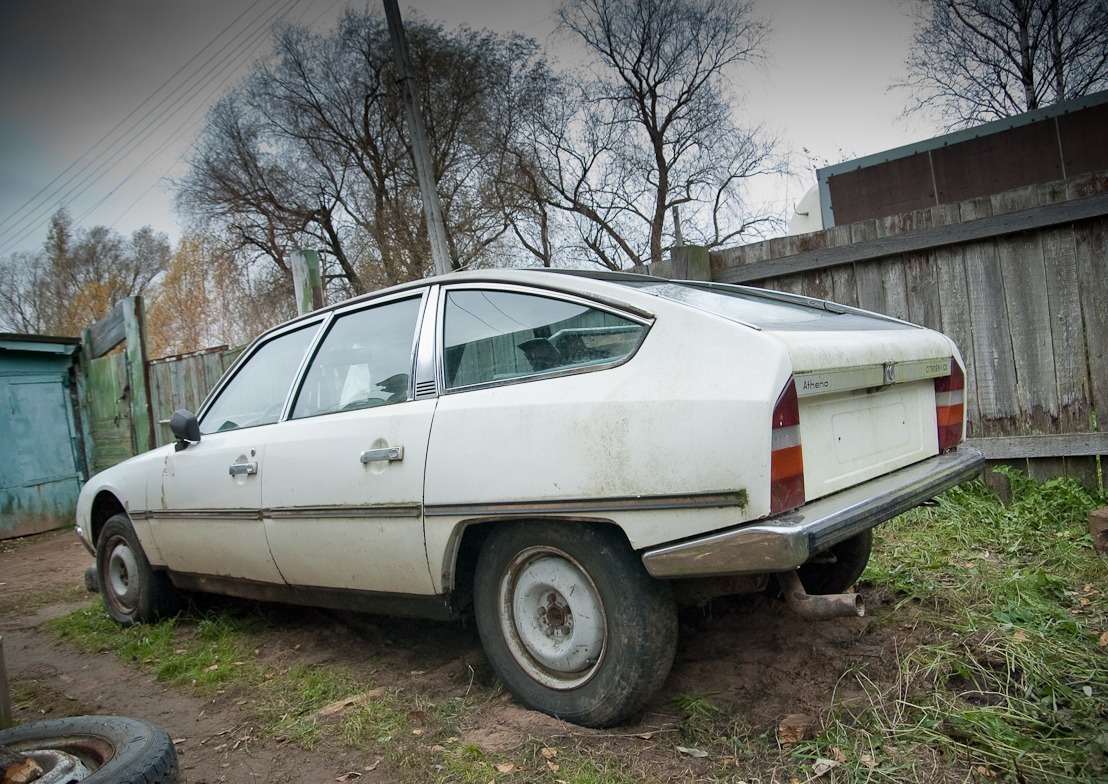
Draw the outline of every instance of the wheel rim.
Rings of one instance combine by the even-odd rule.
[[[134,611],[140,589],[137,564],[135,554],[125,540],[120,539],[112,543],[107,566],[107,582],[111,598],[119,608],[126,612]]]
[[[519,553],[509,565],[500,581],[500,619],[505,638],[514,657],[533,679],[551,688],[565,690],[576,688],[587,682],[598,669],[606,648],[606,619],[597,588],[584,570],[564,552],[547,548],[532,548]]]

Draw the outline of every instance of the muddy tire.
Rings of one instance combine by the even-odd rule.
[[[108,613],[115,621],[126,626],[152,622],[176,612],[179,607],[179,596],[164,572],[152,570],[130,521],[125,514],[118,514],[108,520],[101,531],[96,543],[96,560],[99,589]]]
[[[805,590],[811,595],[825,595],[842,593],[854,585],[862,574],[869,560],[873,543],[873,529],[868,529],[863,532],[833,546],[828,550],[814,557],[800,567],[798,573]]]
[[[524,705],[562,719],[588,727],[606,727],[620,723],[641,709],[662,685],[672,667],[677,637],[677,613],[670,585],[651,578],[620,532],[609,527],[536,521],[498,528],[486,539],[478,559],[474,588],[475,618],[486,654],[505,687]]]
[[[171,739],[163,729],[139,719],[104,716],[82,716],[38,722],[0,731],[0,745],[20,755],[30,756],[44,770],[44,780],[64,782],[79,781],[83,784],[177,784],[179,780],[177,755]]]

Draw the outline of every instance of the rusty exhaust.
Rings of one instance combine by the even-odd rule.
[[[781,588],[785,601],[790,609],[808,620],[824,620],[837,617],[864,616],[865,608],[862,596],[858,594],[811,595],[806,592],[796,570],[787,572],[782,572],[775,575]]]

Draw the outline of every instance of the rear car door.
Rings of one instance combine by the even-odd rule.
[[[290,585],[421,595],[433,593],[423,538],[422,493],[427,444],[436,398],[414,399],[413,373],[417,330],[424,307],[424,294],[406,296],[337,314],[308,367],[288,420],[275,429],[266,446],[266,465],[262,485],[268,542],[279,570]]]

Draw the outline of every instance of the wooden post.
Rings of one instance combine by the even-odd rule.
[[[435,272],[440,275],[450,272],[452,268],[448,243],[433,168],[433,163],[427,146],[425,129],[421,110],[412,85],[407,44],[397,0],[383,0],[388,25],[393,45],[398,80],[403,94],[416,168],[419,180]]]
[[[708,249],[702,246],[692,245],[676,246],[671,251],[671,257],[673,264],[673,278],[678,279],[701,281],[711,281],[711,274]]]
[[[313,250],[300,250],[292,253],[290,258],[298,313],[302,315],[323,306],[323,296],[320,259],[318,252]]]
[[[10,728],[13,724],[9,688],[4,657],[3,642],[3,636],[0,634],[0,730]]]

